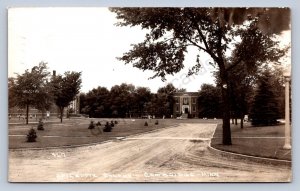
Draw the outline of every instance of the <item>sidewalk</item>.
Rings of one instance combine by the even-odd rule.
[[[222,124],[218,124],[218,126],[213,137],[211,144],[212,147],[221,150],[236,153],[248,155],[253,156],[270,158],[275,159],[287,160],[291,161],[291,150],[283,150],[284,140],[284,125],[271,126],[263,127],[252,127],[251,124],[246,124],[242,130],[239,125],[231,125],[232,145],[228,146],[222,145]]]

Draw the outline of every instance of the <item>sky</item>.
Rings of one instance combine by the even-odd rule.
[[[116,59],[132,48],[131,45],[143,41],[147,31],[143,30],[139,27],[120,27],[115,25],[117,21],[115,13],[110,12],[107,8],[10,8],[8,16],[8,77],[15,77],[17,73],[22,74],[26,69],[30,69],[42,61],[48,63],[48,71],[56,70],[56,73],[61,74],[67,71],[73,71],[82,72],[82,83],[81,92],[86,92],[99,86],[107,87],[109,90],[112,86],[124,83],[132,84],[137,87],[141,86],[150,88],[152,92],[156,92],[158,88],[164,86],[168,83],[172,83],[177,88],[183,88],[191,92],[198,91],[203,83],[214,84],[214,79],[211,73],[217,69],[209,65],[211,58],[205,54],[200,57],[203,67],[199,74],[187,77],[188,69],[195,64],[196,58],[196,49],[189,49],[184,62],[185,68],[180,72],[173,76],[169,75],[166,81],[162,82],[160,78],[148,79],[155,74],[151,71],[143,71]],[[290,41],[290,30],[283,34],[282,44],[288,44]]]

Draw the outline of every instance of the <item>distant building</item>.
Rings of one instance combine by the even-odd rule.
[[[198,92],[178,92],[173,95],[175,103],[174,101],[173,113],[175,117],[181,116],[183,114],[187,115],[192,118],[198,117],[199,110],[198,109]]]
[[[80,95],[78,95],[80,94],[76,95],[73,101],[71,101],[68,107],[68,109],[72,109],[74,115],[75,114],[80,114]]]

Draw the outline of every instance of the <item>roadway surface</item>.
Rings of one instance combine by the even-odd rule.
[[[158,131],[129,137],[96,145],[73,148],[67,148],[36,150],[9,150],[9,181],[16,182],[284,182],[291,181],[291,168],[290,166],[261,163],[217,155],[215,155],[207,149],[216,127],[216,124],[195,124],[183,123],[178,126],[162,129]]]

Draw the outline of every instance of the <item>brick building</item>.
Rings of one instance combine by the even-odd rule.
[[[176,117],[183,115],[187,115],[188,117],[193,118],[198,117],[199,110],[198,109],[198,92],[178,92],[174,94],[174,98],[173,115]]]

